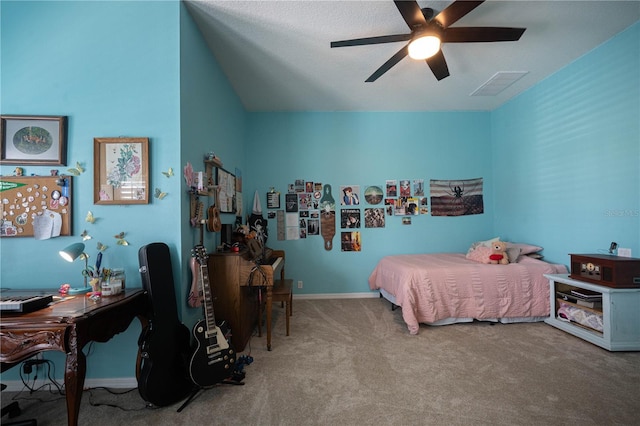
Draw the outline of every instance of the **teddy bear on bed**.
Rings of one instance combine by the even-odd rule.
[[[509,260],[507,254],[507,243],[500,241],[495,241],[491,243],[491,254],[489,258],[491,264],[509,264]]]

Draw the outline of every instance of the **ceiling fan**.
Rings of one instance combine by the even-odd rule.
[[[456,0],[434,17],[434,9],[426,8],[421,8],[415,0],[408,1],[394,0],[395,4],[411,31],[409,34],[399,34],[370,37],[331,42],[331,48],[408,41],[409,42],[371,75],[365,82],[372,82],[376,80],[407,55],[415,59],[425,60],[439,82],[450,75],[446,61],[440,47],[441,43],[495,42],[500,41],[518,41],[526,28],[492,27],[449,27],[485,1],[478,1]]]

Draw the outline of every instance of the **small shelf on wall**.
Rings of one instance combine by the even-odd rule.
[[[204,160],[205,167],[206,181],[205,187],[206,187],[209,193],[215,188],[215,179],[214,168],[223,168],[223,163],[217,158],[208,160]]]

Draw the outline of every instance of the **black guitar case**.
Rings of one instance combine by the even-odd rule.
[[[190,380],[189,361],[192,352],[189,329],[179,321],[175,293],[173,275],[169,247],[163,243],[151,243],[140,248],[138,254],[142,284],[147,293],[150,310],[148,314],[149,325],[143,329],[138,342],[141,358],[141,363],[138,376],[138,390],[144,400],[156,406],[167,406],[185,398],[194,390],[194,383]]]

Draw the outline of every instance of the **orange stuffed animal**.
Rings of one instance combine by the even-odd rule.
[[[501,241],[492,242],[491,249],[491,254],[489,257],[491,264],[509,264],[508,256],[506,252],[507,244]]]

